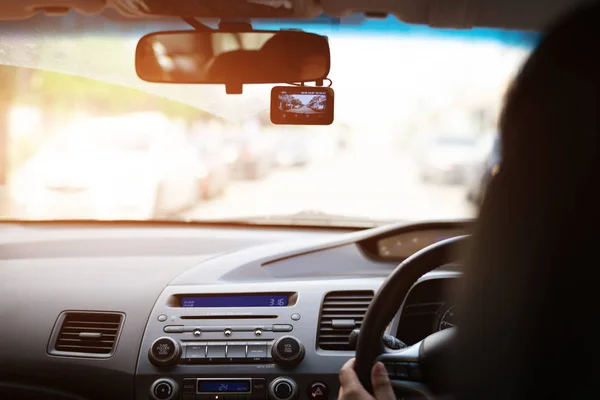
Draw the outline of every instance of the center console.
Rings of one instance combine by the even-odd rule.
[[[277,282],[277,292],[265,291],[265,283],[212,285],[198,286],[168,286],[158,299],[146,328],[138,361],[136,380],[136,399],[159,400],[332,400],[339,387],[338,374],[341,367],[354,353],[349,351],[329,351],[319,349],[317,343],[320,310],[324,298],[328,291],[351,288],[372,290],[380,281],[366,279],[327,284],[310,282]]]

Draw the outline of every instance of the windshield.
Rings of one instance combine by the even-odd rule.
[[[461,136],[455,137],[449,136],[447,137],[443,137],[437,140],[436,144],[439,146],[462,147],[468,147],[475,146],[477,142],[475,138],[471,137],[459,137]]]
[[[0,31],[0,82],[3,100],[0,115],[7,115],[0,127],[1,143],[8,143],[0,155],[0,216],[4,219],[120,219],[147,220],[170,217],[194,220],[268,218],[274,220],[303,221],[410,221],[474,217],[477,211],[467,197],[469,178],[488,155],[494,135],[504,91],[538,38],[528,33],[478,29],[463,31],[411,26],[390,18],[359,23],[353,15],[340,21],[324,19],[305,22],[254,22],[255,29],[296,28],[328,36],[331,49],[331,75],[336,96],[335,123],[330,126],[274,126],[269,121],[270,85],[245,85],[243,95],[227,95],[223,86],[150,84],[137,79],[133,63],[136,43],[147,32],[170,29],[190,29],[177,19],[138,21],[102,16],[86,17],[71,13],[63,17],[3,22]],[[231,47],[240,39],[232,34]]]
[[[84,122],[76,123],[70,126],[65,127],[65,133],[57,137],[56,144],[61,150],[76,152],[80,151],[85,152],[116,152],[127,151],[142,152],[149,151],[156,136],[148,127],[140,129],[140,123],[139,119],[146,119],[147,115],[142,115],[137,118],[89,118]]]

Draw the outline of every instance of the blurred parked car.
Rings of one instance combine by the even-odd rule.
[[[428,182],[433,182],[457,184],[461,184],[466,182],[471,167],[474,161],[473,158],[477,144],[475,137],[464,135],[443,135],[435,138],[431,144],[426,147],[426,152],[419,161],[420,175],[421,180]]]
[[[262,179],[270,173],[274,162],[274,145],[271,137],[265,131],[264,125],[261,121],[259,114],[225,134],[225,138],[226,156],[230,165],[232,177],[236,179],[249,180],[253,180]]]
[[[268,138],[262,135],[240,135],[232,140],[236,149],[236,156],[231,166],[232,176],[238,179],[256,180],[264,178],[271,172],[274,156],[274,150],[272,144]]]
[[[274,165],[278,167],[294,167],[305,166],[311,163],[315,157],[315,141],[312,134],[305,129],[307,127],[287,126],[279,126],[270,130],[275,147]]]
[[[222,139],[205,137],[201,137],[196,140],[193,143],[198,152],[203,173],[199,175],[201,192],[200,195],[205,199],[210,199],[218,197],[224,194],[230,183],[230,166],[227,158],[226,149],[223,143]]]
[[[483,162],[477,165],[472,174],[467,187],[467,200],[476,205],[480,205],[484,198],[489,184],[494,176],[498,173],[500,167],[501,155],[501,145],[500,136],[495,136],[492,147],[490,152]]]
[[[109,219],[145,219],[170,214],[195,203],[198,198],[198,175],[201,170],[197,154],[191,146],[169,129],[168,119],[144,113],[135,115],[90,119],[69,128],[35,154],[17,174],[13,194],[16,211],[20,217],[27,219],[64,218]]]

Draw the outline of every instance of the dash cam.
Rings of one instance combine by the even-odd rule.
[[[272,124],[281,125],[329,125],[333,123],[334,119],[334,92],[332,88],[326,87],[284,86],[275,86],[271,92],[271,109],[270,116]]]

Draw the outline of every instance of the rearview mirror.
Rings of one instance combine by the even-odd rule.
[[[152,33],[141,38],[136,48],[136,70],[138,77],[147,82],[191,84],[267,84],[316,81],[327,77],[330,69],[330,54],[328,40],[324,36],[298,31],[250,31],[244,32],[202,31],[173,31]]]

